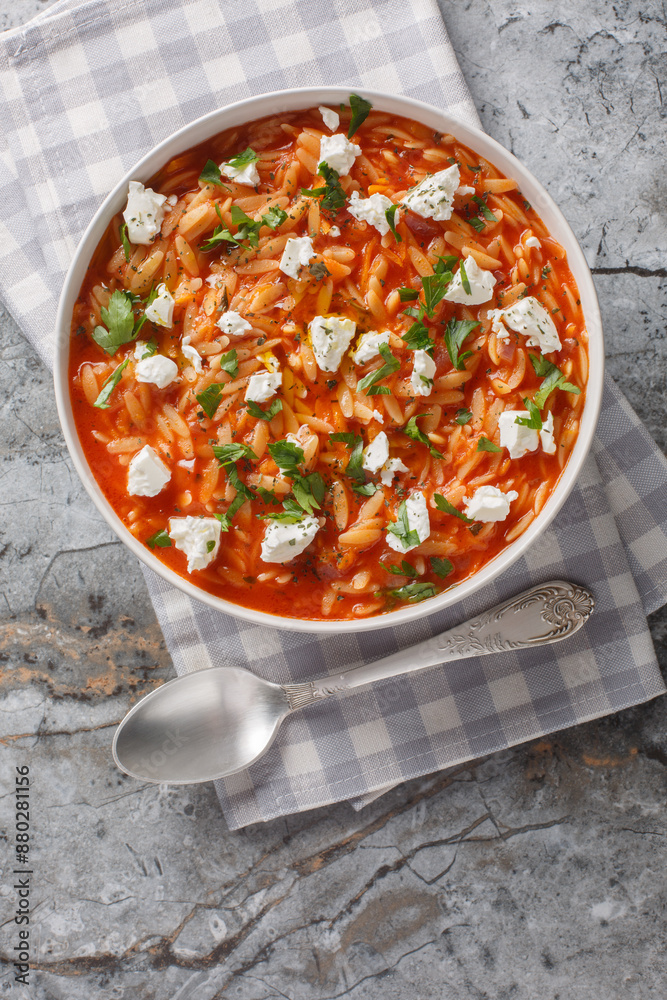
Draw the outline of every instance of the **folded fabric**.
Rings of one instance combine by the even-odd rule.
[[[146,569],[146,582],[178,673],[223,663],[247,666],[273,681],[296,681],[371,660],[429,637],[535,583],[559,576],[591,587],[597,610],[587,627],[562,645],[463,662],[392,681],[311,707],[287,720],[268,756],[248,770],[216,784],[230,828],[346,799],[359,806],[380,789],[652,698],[664,691],[644,615],[667,600],[667,463],[612,382],[608,381],[595,446],[575,490],[548,532],[494,585],[445,611],[410,624],[357,635],[321,637],[254,626],[215,611],[189,598]],[[233,100],[284,87],[333,84],[384,89],[427,100],[473,125],[480,125],[434,0],[261,0],[91,0],[61,0],[25,27],[0,37],[2,156],[0,160],[0,295],[44,360],[51,364],[57,299],[72,252],[105,193],[148,149],[185,123]]]

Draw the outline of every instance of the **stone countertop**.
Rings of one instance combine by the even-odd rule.
[[[29,764],[32,775],[34,969],[29,990],[15,985],[8,969],[0,973],[0,995],[8,1000],[157,1000],[387,998],[474,1000],[641,1000],[664,995],[664,823],[667,701],[662,699],[435,776],[402,785],[357,814],[346,804],[228,833],[211,786],[144,787],[116,772],[108,751],[113,728],[134,700],[172,675],[172,668],[137,565],[100,520],[71,467],[58,423],[49,375],[5,312],[1,314],[0,410],[2,451],[0,553],[3,766],[0,779],[7,804],[15,765]],[[505,0],[440,1],[453,43],[487,130],[526,162],[560,204],[579,238],[595,275],[603,313],[609,369],[662,447],[666,447],[667,306],[664,148],[667,82],[664,5],[650,0],[515,3]],[[0,28],[19,23],[49,5],[38,0],[0,0]],[[659,656],[667,665],[667,614],[659,611],[650,621]],[[15,895],[6,877],[1,893],[4,921],[12,921]],[[12,953],[14,924],[6,923],[2,953]],[[2,821],[13,840],[13,810],[6,809]]]

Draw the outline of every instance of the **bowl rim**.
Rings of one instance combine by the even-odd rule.
[[[69,349],[72,311],[90,260],[110,218],[123,208],[130,179],[146,181],[173,157],[231,127],[275,113],[305,109],[317,105],[347,103],[352,88],[339,86],[298,87],[257,95],[226,105],[191,121],[160,142],[127,171],[101,203],[85,231],[71,260],[59,301],[56,323],[54,378],[57,408],[65,440],[76,471],[96,508],[123,544],[152,571],[193,599],[248,623],[306,633],[355,633],[399,626],[428,616],[460,602],[493,582],[526,552],[551,523],[573,489],[591,447],[601,407],[604,379],[604,346],[600,311],[592,276],[582,250],[566,218],[546,190],[518,158],[488,134],[421,100],[362,87],[353,91],[367,98],[377,110],[403,115],[450,134],[496,165],[506,176],[516,177],[521,190],[544,220],[550,232],[565,248],[569,265],[577,283],[588,336],[589,367],[584,407],[574,448],[547,503],[525,532],[471,577],[428,600],[376,616],[341,620],[287,618],[235,604],[208,592],[166,566],[128,530],[104,496],[89,468],[75,427],[69,392]]]

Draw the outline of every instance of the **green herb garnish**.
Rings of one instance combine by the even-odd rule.
[[[407,600],[414,603],[433,597],[437,592],[437,586],[432,583],[414,582],[397,589],[388,592],[393,597],[400,600]]]
[[[493,222],[497,221],[496,217],[493,212],[489,209],[484,199],[477,195],[473,195],[472,199],[479,207],[484,218],[488,221]]]
[[[413,578],[417,577],[419,575],[416,569],[411,565],[407,561],[403,560],[400,566],[392,565],[388,565],[380,561],[379,564],[382,568],[394,575],[405,576]]]
[[[121,379],[122,373],[127,366],[130,359],[126,358],[111,374],[105,381],[99,394],[93,405],[98,408],[105,409],[110,407],[109,399],[113,391],[116,387]]]
[[[134,312],[133,313],[134,298],[128,292],[117,290],[111,296],[107,307],[101,307],[101,316],[105,326],[97,325],[92,333],[93,340],[108,354],[113,356],[122,344],[131,342],[136,336]]]
[[[551,392],[557,389],[564,391],[580,394],[581,390],[576,386],[566,381],[562,371],[542,356],[529,354],[530,359],[537,376],[543,377],[543,381],[534,396],[534,402],[539,410],[543,409],[547,399]]]
[[[363,455],[363,438],[350,432],[338,432],[331,435],[330,440],[334,442],[344,442],[351,450],[350,460],[344,470],[344,474],[360,483],[364,483],[365,475],[362,467]]]
[[[251,147],[247,147],[244,151],[228,161],[227,164],[237,170],[241,170],[246,166],[259,160],[259,156]]]
[[[478,217],[473,217],[468,220],[470,225],[479,233],[483,231],[485,227],[485,223]]]
[[[437,450],[431,443],[427,435],[418,428],[417,420],[428,414],[415,414],[401,430],[405,434],[412,439],[426,445],[431,455],[437,458],[443,458],[442,453]]]
[[[463,343],[468,336],[479,325],[478,321],[458,320],[451,319],[447,325],[444,334],[445,344],[451,361],[456,370],[462,371],[465,370],[464,360],[472,354],[472,351],[468,351],[462,354],[459,353]]]
[[[449,501],[443,496],[439,494],[434,494],[433,498],[438,509],[443,512],[454,516],[458,518],[466,524],[472,524],[473,520],[467,517],[464,513],[460,511]]]
[[[502,449],[483,435],[479,439],[477,447],[477,452],[486,452],[499,453]]]
[[[425,311],[429,318],[433,318],[434,313],[437,306],[443,298],[452,279],[452,275],[450,271],[443,271],[426,276],[422,279],[422,283],[424,291]]]
[[[456,423],[462,426],[469,422],[472,417],[472,413],[469,409],[461,408],[456,411],[455,420]]]
[[[450,560],[437,557],[430,557],[431,568],[439,577],[444,578],[453,572],[454,567]]]
[[[131,245],[128,236],[128,225],[125,224],[121,227],[120,232],[121,240],[124,252],[125,261],[129,262],[131,255]]]
[[[322,197],[321,208],[333,215],[337,214],[343,207],[346,201],[346,195],[340,184],[338,173],[323,161],[318,165],[318,174],[325,179],[325,186],[312,189],[301,189],[301,194],[308,197]]]
[[[397,520],[388,526],[388,532],[396,536],[401,542],[404,549],[416,546],[420,543],[419,535],[417,531],[410,528],[407,509],[406,505],[407,501],[403,501],[400,505],[397,511]]]
[[[395,228],[395,216],[398,205],[394,204],[385,210],[385,216],[390,229],[394,236],[396,242],[402,242],[402,238]]]
[[[351,139],[358,129],[363,123],[367,117],[372,107],[371,103],[354,93],[350,95],[349,103],[352,111],[352,115],[347,134],[347,138]]]
[[[148,547],[152,549],[156,548],[171,547],[171,540],[166,529],[160,529],[147,539],[145,540]]]
[[[239,371],[237,353],[235,349],[233,349],[221,356],[220,365],[220,370],[227,372],[233,379],[237,377]]]
[[[226,190],[230,189],[222,182],[220,168],[213,160],[208,159],[199,177],[199,182],[203,184],[211,184],[219,186]]]
[[[399,298],[401,302],[412,301],[419,299],[419,293],[417,290],[405,287],[398,288]]]
[[[388,345],[384,343],[378,345],[378,350],[385,363],[380,368],[375,371],[370,373],[360,380],[357,386],[358,390],[363,390],[369,396],[380,394],[391,394],[388,387],[378,385],[377,383],[397,371],[400,367],[400,362],[392,353]]]
[[[257,419],[268,421],[272,420],[282,409],[282,401],[276,398],[270,405],[267,410],[262,410],[260,406],[254,401],[247,401],[246,405],[249,414]]]
[[[213,418],[221,400],[223,385],[219,383],[213,383],[197,394],[195,398],[209,419]]]
[[[533,401],[528,398],[524,398],[523,401],[529,413],[528,417],[515,417],[515,423],[538,431],[542,429],[543,423],[541,418],[540,411]]]
[[[471,295],[471,289],[465,266],[463,259],[462,258],[460,265],[460,274],[462,285],[464,290],[467,295]]]

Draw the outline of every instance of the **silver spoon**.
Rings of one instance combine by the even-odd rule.
[[[113,740],[113,756],[118,767],[129,775],[150,782],[181,784],[215,780],[246,768],[268,751],[285,716],[314,702],[382,680],[467,657],[543,645],[562,640],[579,629],[593,613],[594,598],[581,586],[561,581],[551,581],[532,588],[474,618],[435,637],[371,663],[313,681],[282,685],[265,680],[245,669],[233,666],[205,669],[173,679],[143,698],[121,722]]]

